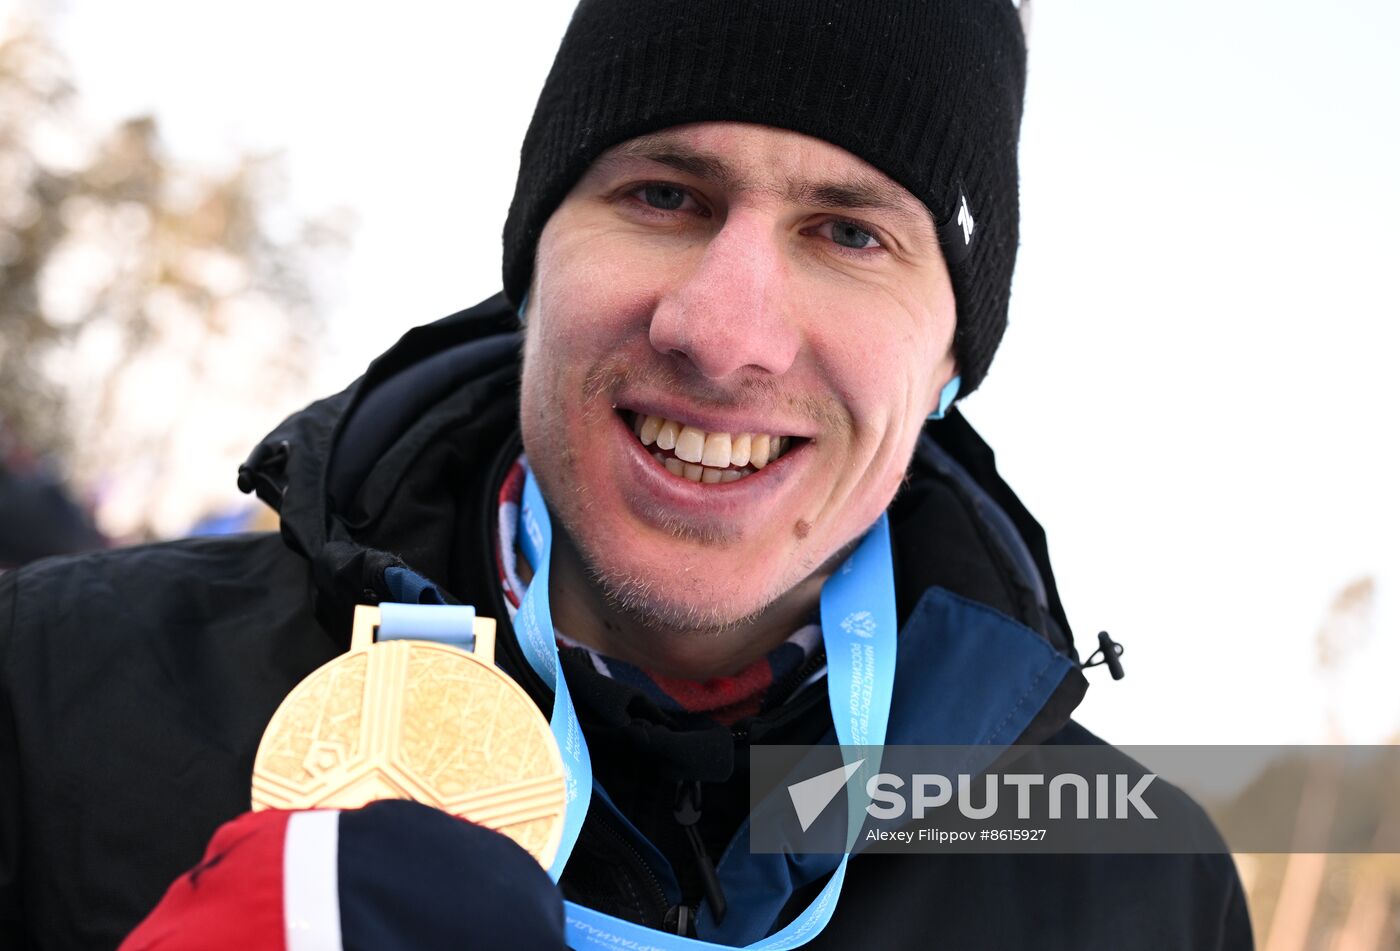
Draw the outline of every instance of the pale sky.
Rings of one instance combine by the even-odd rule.
[[[1100,668],[1077,718],[1106,739],[1123,744],[1323,742],[1330,704],[1350,742],[1381,742],[1400,727],[1400,594],[1400,472],[1391,417],[1400,407],[1400,376],[1389,370],[1400,336],[1394,276],[1400,255],[1400,118],[1400,5],[1389,2],[1037,0],[1022,151],[1022,241],[1008,334],[988,380],[963,409],[996,450],[1003,474],[1047,529],[1059,585],[1084,655],[1104,628],[1125,644],[1126,680],[1114,684]],[[563,0],[477,5],[401,0],[391,6],[252,0],[235,4],[66,0],[53,20],[94,122],[152,111],[175,155],[217,165],[239,150],[279,150],[290,173],[289,201],[301,212],[347,207],[359,219],[351,252],[330,282],[330,334],[317,390],[338,389],[404,330],[475,302],[499,289],[500,231],[513,187],[520,139],[573,3]],[[1335,592],[1365,574],[1379,584],[1373,636],[1335,680],[1315,673],[1313,637]]]

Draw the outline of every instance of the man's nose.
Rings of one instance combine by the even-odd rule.
[[[749,367],[776,376],[787,371],[797,356],[800,342],[798,330],[792,321],[791,276],[771,223],[760,216],[743,217],[732,215],[708,243],[697,264],[662,295],[656,306],[649,330],[651,344],[657,351],[688,359],[706,378],[721,380]]]

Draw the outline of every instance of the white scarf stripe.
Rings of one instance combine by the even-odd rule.
[[[289,818],[285,835],[283,876],[284,912],[287,951],[342,951],[338,883],[338,838],[339,810],[315,810],[295,813]]]

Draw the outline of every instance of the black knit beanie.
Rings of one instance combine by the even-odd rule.
[[[1017,147],[1025,77],[1025,42],[1012,0],[582,0],[569,25],[524,140],[516,189],[504,230],[504,279],[507,296],[519,303],[532,275],[536,243],[547,220],[594,159],[614,145],[646,133],[696,121],[729,120],[774,126],[823,139],[864,159],[921,199],[933,215],[950,272],[958,310],[954,347],[965,396],[981,383],[1005,329],[1018,229]]]

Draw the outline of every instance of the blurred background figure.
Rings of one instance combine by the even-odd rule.
[[[89,513],[71,497],[61,479],[45,467],[31,454],[21,449],[0,423],[0,571],[20,566],[26,562],[51,555],[67,554],[105,547],[107,540],[96,528]]]

